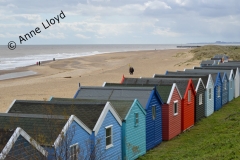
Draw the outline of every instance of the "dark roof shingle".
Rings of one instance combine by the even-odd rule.
[[[69,101],[62,102],[42,101],[29,101],[17,100],[12,106],[10,110],[9,109],[9,113],[14,113],[35,114],[50,114],[67,116],[74,115],[80,119],[88,128],[93,129],[105,106],[105,103],[84,103]]]
[[[125,119],[126,116],[134,101],[128,100],[104,100],[88,99],[79,99],[63,98],[56,98],[54,97],[50,100],[53,101],[70,101],[86,103],[88,102],[91,103],[106,103],[108,101],[111,103],[119,115],[122,119]]]
[[[25,131],[34,139],[42,145],[48,146],[52,146],[54,142],[57,138],[64,126],[67,122],[69,117],[50,115],[23,114],[15,113],[0,113],[0,127],[6,130],[13,130],[17,128],[18,127],[20,127]]]
[[[144,109],[146,106],[150,95],[154,89],[154,87],[80,87],[75,96],[75,98],[80,99],[89,99],[108,100],[133,100],[138,99],[141,104],[143,107]]]

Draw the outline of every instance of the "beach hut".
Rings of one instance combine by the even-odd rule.
[[[61,132],[64,126],[68,121],[68,118],[62,116],[48,115],[25,114],[20,114],[20,112],[18,113],[0,113],[0,126],[3,128],[7,128],[11,129],[15,128],[20,127],[26,132],[44,148],[48,153],[48,160],[53,159],[57,157],[52,154],[56,153],[57,156],[60,156],[62,152],[58,153],[60,152],[60,148],[63,148],[57,142],[61,137]],[[59,152],[53,152],[58,150]]]
[[[228,77],[226,72],[222,70],[212,70],[196,69],[186,69],[186,72],[193,72],[208,73],[219,73],[220,75],[222,84],[221,89],[221,99],[222,103],[221,101],[222,106],[226,104],[227,102],[228,104],[229,91],[229,87],[228,89],[229,82]]]
[[[205,90],[206,92],[205,86],[202,80],[202,78],[205,78],[205,82],[207,79],[206,77],[199,78],[201,77],[191,77],[192,80],[195,87],[196,94],[195,105],[195,122],[197,122],[203,118],[205,117]],[[189,77],[184,76],[176,75],[178,76],[162,75],[158,75],[158,78],[166,78],[181,79],[185,79],[187,80],[191,78]]]
[[[111,100],[109,101],[115,109],[122,119],[122,158],[130,160],[135,159],[142,155],[146,154],[146,113],[139,101],[137,99],[133,100]],[[99,102],[97,103],[108,102],[105,100],[80,99],[56,98],[52,97],[50,101],[67,101],[78,102],[76,101],[87,103],[85,102],[91,103],[95,102],[93,103]]]
[[[165,79],[159,78],[128,78],[124,77],[123,84],[137,84],[141,85],[145,84],[150,85],[148,84],[157,85],[167,85],[165,84],[172,85],[174,82],[177,85],[182,97],[181,105],[182,109],[182,122],[181,127],[182,131],[184,131],[194,125],[194,121],[195,103],[195,98],[196,94],[193,83],[191,79],[171,79],[163,78]]]
[[[79,99],[88,99],[109,100],[131,100],[138,99],[141,104],[145,110],[146,112],[146,150],[149,150],[153,148],[162,142],[162,118],[161,107],[163,103],[159,95],[154,87],[99,87],[85,87],[81,86],[77,91],[74,97],[74,98]]]
[[[162,99],[164,103],[162,107],[162,114],[163,136],[163,140],[167,141],[173,138],[179,134],[181,133],[181,115],[182,111],[181,102],[182,98],[180,93],[175,82],[173,85],[163,85],[157,86],[157,89],[162,98]]]
[[[234,77],[234,73],[232,69],[227,70],[219,69],[215,68],[217,69],[205,67],[194,67],[194,69],[201,69],[215,71],[222,71],[226,73],[227,75],[228,81],[227,85],[228,83],[228,97],[227,101],[231,101],[234,97],[235,92],[234,85],[235,84],[234,80],[235,82]],[[225,81],[226,80],[222,79],[224,85],[225,82]]]
[[[177,87],[176,83],[171,84],[173,85],[162,85],[156,86],[156,89],[158,93],[161,97],[164,103],[162,107],[162,126],[163,124],[162,131],[163,137],[161,138],[166,141],[171,139],[177,135],[181,133],[181,99],[182,101],[181,95]],[[140,84],[142,85],[136,84],[126,84],[110,83],[106,83],[106,82],[102,85],[105,87],[113,87],[111,86],[120,87],[124,86],[133,87],[147,87],[152,86],[154,85],[148,84]]]
[[[214,83],[212,78],[212,74],[207,75],[205,74],[199,74],[197,73],[193,74],[185,72],[174,72],[168,71],[167,70],[166,75],[171,76],[177,76],[175,77],[181,76],[191,78],[200,78],[202,79],[205,86],[206,87],[205,92],[205,116],[207,117],[211,115],[214,111],[214,101],[215,97],[214,90]],[[159,75],[155,74],[154,77],[158,78]]]
[[[214,58],[221,58],[223,62],[228,62],[229,58],[229,57],[224,54],[218,54],[213,57]]]
[[[48,154],[46,150],[42,147],[40,146],[38,142],[37,142],[21,128],[19,127],[18,127],[14,129],[12,128],[6,129],[0,129],[0,159],[4,159],[8,160],[15,159],[46,159]]]
[[[63,118],[64,121],[61,125],[55,126],[59,128],[56,132],[54,125],[53,128],[55,134],[49,144],[54,144],[54,146],[62,146],[61,140],[62,136],[61,132],[66,133],[67,139],[67,144],[63,143],[65,146],[70,148],[71,152],[69,159],[73,156],[79,159],[88,159],[94,157],[97,159],[101,158],[106,159],[113,159],[113,160],[122,158],[121,149],[122,149],[121,142],[121,127],[122,123],[121,119],[118,114],[109,102],[105,103],[92,103],[66,102],[33,101],[26,101],[17,100],[13,104],[9,110],[9,113],[14,113],[35,114],[40,113],[45,115],[45,121],[48,122],[47,117],[52,117],[46,114],[53,113],[59,115]],[[40,126],[45,128],[45,130],[49,128],[48,124]],[[46,136],[51,136],[53,131],[49,131]],[[64,150],[60,156],[65,155],[66,150]],[[67,121],[65,117],[69,117],[70,116]],[[53,138],[57,137],[58,134],[58,138]]]
[[[199,73],[207,75],[205,74],[211,74],[212,77],[214,82],[214,96],[215,94],[214,99],[215,97],[214,102],[214,111],[215,111],[219,110],[222,106],[222,81],[221,76],[219,72],[214,74],[212,71],[212,73],[202,72],[198,70],[190,70],[186,69],[187,70],[181,72],[184,72],[192,74],[196,74]],[[178,72],[180,72],[179,70]]]
[[[238,85],[236,82],[237,85],[235,85],[235,92],[237,91],[236,96],[237,98],[239,96],[240,92],[240,80],[239,75],[240,77],[240,71],[239,70],[240,64],[234,63],[227,63],[225,64],[224,62],[224,65],[218,65],[221,66],[233,68],[237,68],[238,72],[234,74],[237,76],[238,73],[238,80],[239,78],[238,83],[239,81]],[[237,90],[236,89],[237,87],[239,89]]]
[[[200,65],[201,67],[206,66],[211,66],[218,65],[220,62],[220,60],[205,60],[201,62]]]
[[[209,68],[221,70],[227,70],[231,69],[233,70],[234,78],[234,82],[233,86],[235,87],[233,87],[234,93],[234,98],[237,98],[239,96],[240,90],[239,92],[240,86],[240,80],[239,67],[235,66],[225,66],[220,65],[216,66],[212,66],[214,67],[207,66],[207,68]]]

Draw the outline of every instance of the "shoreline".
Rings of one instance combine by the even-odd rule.
[[[186,61],[192,57],[192,54],[188,53],[189,49],[171,49],[167,50],[135,51],[128,52],[108,53],[89,56],[52,61],[45,63],[40,66],[35,65],[11,70],[11,72],[26,71],[38,72],[36,75],[6,80],[1,81],[0,86],[0,112],[5,112],[14,99],[23,100],[46,100],[53,96],[55,97],[72,98],[77,91],[79,83],[83,86],[101,86],[105,82],[119,83],[123,75],[127,77],[151,77],[155,74],[164,74],[167,70],[171,71],[182,70],[185,68],[191,68],[194,66],[199,66],[198,62],[190,62],[182,64],[181,63]],[[135,72],[132,76],[128,72],[129,64],[134,67]],[[184,55],[178,56],[175,55],[180,52],[185,54]]]
[[[175,47],[177,48],[172,48],[156,49],[150,49],[152,50],[146,49],[134,50],[118,51],[107,51],[103,52],[97,51],[92,51],[79,53],[79,54],[83,54],[75,57],[66,58],[68,57],[63,58],[59,58],[59,59],[53,56],[51,60],[47,59],[49,60],[40,60],[40,62],[45,63],[45,62],[49,62],[53,61],[53,57],[54,58],[57,60],[69,59],[74,58],[78,58],[82,57],[98,55],[103,54],[112,54],[117,53],[132,52],[136,52],[147,51],[145,52],[151,51],[164,50],[175,49],[179,50],[177,49],[181,49],[183,48],[179,48]],[[3,73],[20,68],[32,66],[36,65],[36,63],[34,64],[23,66],[16,67],[14,68],[10,68],[0,69],[0,76]],[[37,54],[35,55],[28,55],[31,56],[38,56],[43,54]],[[59,54],[57,53],[52,53],[55,54]],[[68,54],[72,54],[70,53],[65,53]],[[11,58],[9,57],[4,57],[7,58]],[[61,53],[61,54],[65,54],[63,53],[65,52]],[[89,53],[86,55],[84,54]],[[184,47],[183,49],[185,49]],[[14,58],[13,56],[12,58]],[[96,52],[98,53],[95,53]]]

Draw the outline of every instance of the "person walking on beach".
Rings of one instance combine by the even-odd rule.
[[[38,64],[39,64],[40,67],[40,60]]]
[[[131,76],[132,74],[133,76],[134,68],[130,66],[130,63],[129,65],[129,72]]]

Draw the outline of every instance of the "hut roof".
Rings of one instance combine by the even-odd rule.
[[[29,114],[9,113],[0,113],[0,124],[2,128],[10,130],[14,130],[18,127],[20,127],[26,131],[30,136],[42,145],[47,146],[52,146],[55,140],[56,140],[62,129],[67,122],[69,117],[60,116],[56,115],[45,115]],[[10,136],[10,132],[8,136]]]
[[[88,99],[107,100],[131,100],[138,99],[141,104],[143,107],[144,108],[146,107],[148,100],[151,94],[154,89],[154,87],[87,87],[81,86],[83,87],[80,87],[75,96],[75,98],[80,99]]]
[[[212,64],[216,63],[215,60],[205,60],[200,63],[202,64]]]
[[[27,101],[17,100],[12,106],[9,111],[9,113],[14,113],[35,114],[44,114],[51,115],[51,114],[67,116],[74,115],[80,119],[89,129],[93,130],[93,129],[99,118],[106,104],[107,103],[96,103],[94,102],[88,103],[79,102],[69,101]]]
[[[171,84],[176,83],[180,93],[183,98],[188,84],[189,80],[187,77],[186,79],[178,78],[174,79],[170,78],[125,78],[124,83],[125,84],[130,84],[128,83],[133,82],[135,84],[145,84],[149,85],[150,84],[159,86],[157,85],[173,85]],[[195,81],[194,83],[196,83]],[[128,81],[125,81],[126,80]]]
[[[79,99],[63,98],[56,98],[54,97],[50,100],[53,101],[68,101],[87,103],[106,103],[108,101],[110,102],[118,113],[121,118],[124,119],[126,116],[134,101],[135,100],[105,100],[89,99]]]

